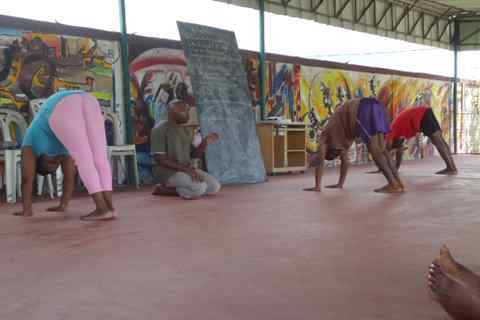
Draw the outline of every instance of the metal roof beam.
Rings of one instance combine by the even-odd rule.
[[[445,33],[451,24],[452,22],[451,20],[447,23],[446,23],[442,31],[438,34],[437,41],[440,41],[443,37]]]
[[[479,34],[480,32],[480,27],[478,28],[474,31],[467,35],[461,39],[460,38],[460,43],[458,44],[462,45],[463,43],[464,42]]]
[[[340,16],[343,12],[347,6],[351,1],[352,0],[345,0],[345,2],[343,4],[335,14],[336,19],[337,18],[340,17]]]
[[[456,9],[427,0],[301,0],[264,0],[266,11],[277,14],[306,19],[339,27],[403,40],[443,48],[451,48],[450,37],[453,27],[449,22],[448,16],[459,13]],[[254,9],[258,9],[259,0],[215,0],[222,2]],[[466,33],[475,30],[473,28]]]
[[[311,0],[310,5],[311,12],[315,12],[317,11],[324,1],[325,0],[320,0],[316,3],[314,5],[315,0]]]
[[[359,22],[370,8],[375,2],[377,0],[370,0],[370,1],[360,13],[355,20],[355,22]]]
[[[413,3],[405,8],[400,18],[398,19],[393,28],[393,29],[395,32],[398,28],[403,19],[407,16],[412,9],[418,2],[420,0],[415,0]]]
[[[389,11],[392,10],[393,6],[393,4],[391,1],[390,3],[384,11],[381,16],[379,20],[377,21],[375,21],[375,27],[378,27],[383,20],[386,16]]]
[[[435,24],[437,24],[440,19],[440,18],[444,17],[450,12],[452,8],[449,8],[440,16],[435,17],[433,21],[426,31],[423,35],[424,38],[427,38],[428,36]]]
[[[424,14],[422,11],[416,20],[415,20],[413,24],[408,31],[408,35],[412,35],[412,34],[420,21],[424,19]]]

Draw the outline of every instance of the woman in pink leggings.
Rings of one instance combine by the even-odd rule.
[[[61,165],[64,175],[64,191],[59,205],[47,210],[65,212],[74,189],[75,173],[75,167],[77,167],[81,179],[95,203],[96,207],[94,211],[81,218],[85,220],[107,220],[115,218],[115,213],[112,201],[112,175],[107,153],[107,147],[103,116],[98,101],[90,94],[77,90],[67,90],[55,94],[46,100],[41,109],[34,119],[26,133],[22,146],[22,167],[23,211],[18,215],[33,216],[32,205],[33,184],[36,174],[45,175],[52,173]]]

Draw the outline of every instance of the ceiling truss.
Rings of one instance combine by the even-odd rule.
[[[439,0],[318,0],[264,0],[266,11],[277,14],[312,20],[322,23],[339,27],[422,44],[449,49],[453,49],[455,24],[459,29],[458,44],[460,49],[480,49],[480,10],[470,10],[460,7],[452,6],[451,3],[459,3],[451,0],[448,5]],[[258,0],[215,0],[236,5],[258,9]]]

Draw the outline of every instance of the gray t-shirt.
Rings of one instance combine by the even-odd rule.
[[[191,165],[191,156],[193,136],[193,130],[189,127],[180,126],[174,122],[166,121],[162,121],[151,130],[151,154],[162,154],[166,155],[168,159],[175,161],[183,165]],[[161,183],[166,183],[168,179],[176,173],[176,171],[155,163],[153,171],[155,178]]]

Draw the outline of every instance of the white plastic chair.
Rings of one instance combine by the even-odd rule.
[[[120,145],[120,138],[122,135],[122,125],[118,113],[108,110],[102,110],[104,114],[105,120],[113,122],[114,145],[107,147],[108,156],[113,170],[114,164],[123,168],[126,172],[126,168],[124,158],[129,157],[133,158],[133,169],[134,181],[137,188],[139,188],[140,184],[137,163],[136,149],[134,144],[130,145]],[[120,171],[117,174],[117,181],[120,180]],[[121,161],[115,161],[117,157]]]
[[[5,164],[4,171],[5,181],[1,180],[1,185],[5,184],[6,188],[7,203],[16,203],[17,195],[21,196],[21,153],[20,149],[8,149],[0,151],[0,158]],[[11,132],[12,125],[14,124],[21,135],[24,135],[27,127],[27,124],[21,113],[15,110],[4,108],[0,108],[0,125],[1,135],[4,142],[17,142],[12,135]]]

